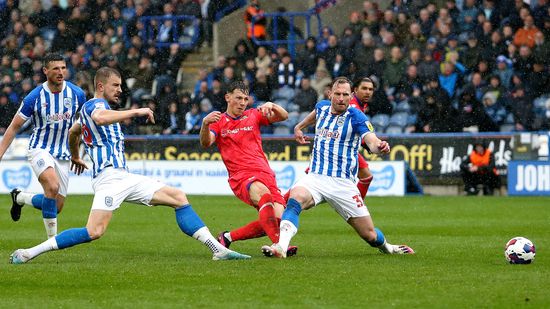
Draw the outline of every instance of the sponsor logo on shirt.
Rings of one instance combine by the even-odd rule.
[[[325,129],[321,129],[317,135],[321,137],[328,138],[337,139],[339,138],[341,133],[338,130],[332,131]]]
[[[221,136],[224,137],[228,135],[232,135],[237,134],[242,131],[251,131],[253,130],[253,126],[245,126],[247,127],[243,127],[234,129],[223,129],[221,132]]]
[[[46,121],[49,122],[56,122],[60,121],[67,120],[71,119],[72,115],[70,111],[69,113],[67,110],[67,112],[60,114],[62,113],[58,113],[51,115],[46,115]]]

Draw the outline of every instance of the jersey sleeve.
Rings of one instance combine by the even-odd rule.
[[[18,113],[22,118],[26,120],[30,118],[31,117],[33,113],[35,108],[35,103],[37,98],[34,94],[33,96],[33,91],[23,99]]]
[[[219,125],[220,121],[218,121],[216,122],[211,124],[209,127],[210,132],[214,133],[215,137],[217,138],[219,135],[220,127]]]
[[[271,124],[271,123],[267,117],[263,115],[262,115],[260,111],[256,109],[253,109],[252,112],[255,118],[260,126],[266,126]]]
[[[93,100],[95,101],[90,101],[85,104],[83,108],[85,108],[83,112],[91,117],[95,111],[100,110],[105,110],[110,109],[108,105],[105,101],[101,100]]]
[[[366,134],[373,133],[374,133],[374,128],[373,126],[368,119],[367,116],[358,109],[354,108],[350,108],[348,109],[352,117],[352,126],[355,132],[356,131],[361,136],[361,140]]]

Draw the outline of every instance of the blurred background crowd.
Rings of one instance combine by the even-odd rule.
[[[415,1],[395,0],[383,7],[375,1],[357,1],[357,9],[346,17],[350,22],[340,34],[326,24],[319,35],[305,38],[307,42],[293,53],[285,44],[272,47],[259,45],[258,41],[292,36],[303,37],[302,33],[280,16],[275,28],[271,19],[262,17],[261,2],[253,0],[247,5],[243,22],[250,26],[251,15],[256,15],[254,32],[240,33],[229,39],[235,41],[233,53],[221,56],[199,70],[195,86],[188,89],[181,84],[181,66],[189,55],[213,45],[212,24],[216,22],[216,14],[231,4],[231,0],[130,0],[26,1],[0,0],[0,134],[7,128],[23,97],[44,80],[41,59],[47,52],[59,52],[67,58],[67,79],[83,88],[89,99],[93,96],[93,75],[100,66],[115,67],[123,73],[123,108],[149,107],[155,111],[159,123],[153,125],[132,121],[124,123],[125,134],[197,134],[204,116],[213,110],[225,110],[224,87],[236,79],[249,83],[254,106],[273,100],[290,111],[290,119],[274,127],[266,129],[265,133],[289,134],[296,123],[310,111],[318,100],[327,98],[332,78],[345,75],[353,80],[368,75],[378,84],[367,113],[379,132],[392,133],[431,132],[498,132],[548,130],[550,126],[549,60],[550,18],[548,1],[497,0]],[[180,30],[170,18],[180,15],[194,16],[200,23],[197,33],[184,21]],[[145,26],[143,16],[165,16],[165,21],[152,22],[152,34]],[[193,36],[199,37],[194,45],[184,44]],[[176,42],[160,48],[158,42]],[[277,12],[286,12],[281,6]]]

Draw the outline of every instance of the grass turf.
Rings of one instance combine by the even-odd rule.
[[[45,234],[40,213],[30,207],[24,207],[21,222],[13,223],[9,217],[9,195],[2,195],[0,201],[0,255],[4,262],[0,263],[0,307],[79,308],[95,307],[124,308],[227,307],[231,308],[280,307],[358,307],[469,308],[488,307],[509,308],[527,305],[537,308],[550,308],[550,260],[547,253],[550,246],[550,198],[536,197],[517,198],[505,197],[438,197],[368,198],[369,207],[376,225],[382,229],[391,243],[406,243],[418,252],[413,256],[383,256],[358,238],[349,226],[326,204],[302,213],[299,232],[292,242],[299,246],[298,256],[283,260],[264,258],[258,249],[269,240],[265,238],[233,243],[232,249],[253,255],[250,261],[212,261],[209,251],[199,243],[179,232],[171,209],[164,207],[157,209],[125,204],[116,213],[105,236],[98,241],[65,250],[47,253],[24,265],[8,265],[8,256],[16,248],[32,246],[44,240]],[[254,219],[256,212],[233,197],[190,196],[193,206],[215,235],[221,230],[235,228]],[[503,245],[513,236],[524,236],[532,240],[537,248],[536,261],[530,265],[508,265],[503,256]],[[88,196],[70,196],[60,217],[60,230],[85,225],[92,197]]]

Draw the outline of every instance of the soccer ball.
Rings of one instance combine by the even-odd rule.
[[[515,237],[508,241],[505,247],[505,257],[507,261],[511,264],[530,264],[534,260],[535,256],[535,247],[533,243],[529,239],[522,237]]]

